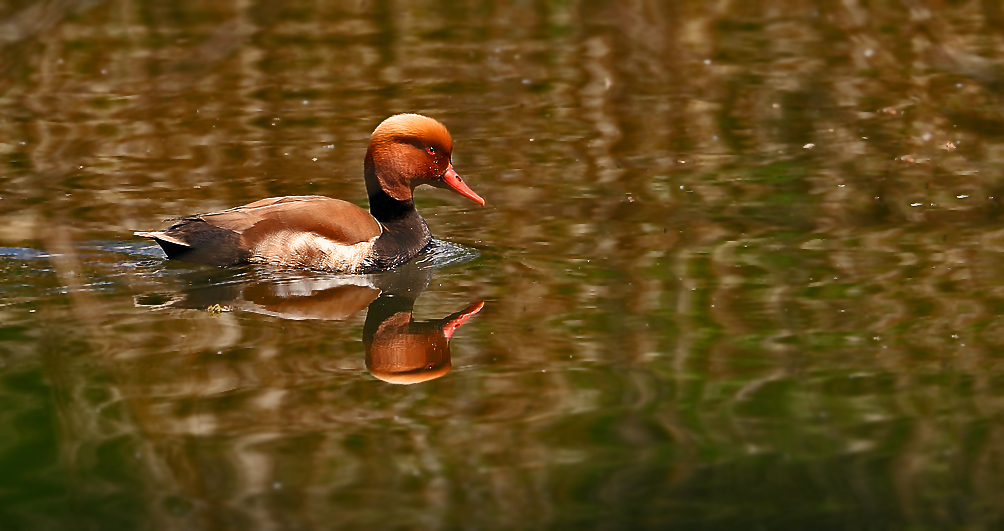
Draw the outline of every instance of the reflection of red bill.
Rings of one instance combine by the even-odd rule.
[[[443,333],[446,338],[450,339],[456,330],[468,319],[479,312],[484,307],[484,302],[479,301],[470,305],[462,311],[452,315],[448,318],[442,328]]]
[[[485,205],[485,200],[467,186],[459,174],[454,169],[451,163],[443,175],[444,188],[448,187],[463,196],[483,206]]]

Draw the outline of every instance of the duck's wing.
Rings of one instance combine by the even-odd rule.
[[[264,199],[227,210],[175,219],[173,225],[162,232],[137,232],[136,235],[153,239],[159,243],[169,257],[192,262],[223,266],[247,262],[263,244],[273,244],[278,240],[287,240],[293,238],[317,238],[334,244],[349,245],[370,241],[380,235],[382,227],[365,209],[346,201],[320,196],[290,196]]]
[[[244,242],[250,244],[267,234],[285,231],[300,233],[312,233],[340,244],[350,245],[370,240],[382,232],[381,226],[367,211],[356,205],[342,200],[319,196],[291,196],[264,199],[239,207],[215,213],[203,214],[195,217],[214,226],[241,234]]]

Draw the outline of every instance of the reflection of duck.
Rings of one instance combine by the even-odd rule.
[[[345,273],[358,273],[389,270],[410,260],[430,243],[432,234],[413,203],[413,189],[422,184],[451,189],[483,206],[484,200],[466,185],[451,164],[452,140],[446,128],[436,120],[416,114],[400,114],[386,119],[373,132],[365,158],[364,175],[371,212],[345,201],[319,196],[296,196],[264,199],[224,211],[180,218],[164,232],[135,232],[139,236],[155,239],[170,258],[218,266],[228,266],[251,262]]]
[[[473,303],[463,310],[442,319],[422,322],[414,322],[412,311],[414,301],[403,297],[380,297],[370,305],[363,333],[363,339],[366,349],[366,366],[372,375],[389,383],[402,384],[413,384],[437,378],[449,372],[452,368],[449,342],[453,334],[464,322],[482,309],[484,302]]]
[[[367,368],[373,376],[390,383],[411,384],[438,378],[451,370],[450,338],[461,325],[483,308],[483,302],[473,303],[461,311],[441,319],[418,322],[413,320],[414,304],[429,285],[434,269],[410,263],[390,272],[364,276],[323,276],[312,274],[286,279],[269,278],[261,280],[245,277],[238,281],[216,278],[207,284],[204,278],[193,283],[204,286],[186,292],[183,300],[170,302],[171,307],[205,308],[216,305],[269,315],[285,319],[345,320],[368,306],[363,332]],[[148,296],[145,300],[157,300]]]

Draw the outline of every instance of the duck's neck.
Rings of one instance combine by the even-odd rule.
[[[375,260],[374,268],[381,270],[392,268],[408,261],[424,249],[431,242],[431,234],[425,221],[415,207],[412,199],[402,201],[393,198],[381,189],[370,193],[369,201],[371,214],[383,226],[383,231],[374,244]]]

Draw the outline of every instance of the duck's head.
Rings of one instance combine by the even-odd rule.
[[[379,189],[398,201],[412,200],[415,187],[423,184],[450,189],[483,206],[486,202],[465,184],[460,175],[454,170],[451,160],[453,141],[447,129],[437,120],[417,114],[397,114],[385,120],[373,131],[365,160],[365,174],[368,193],[372,197]]]

